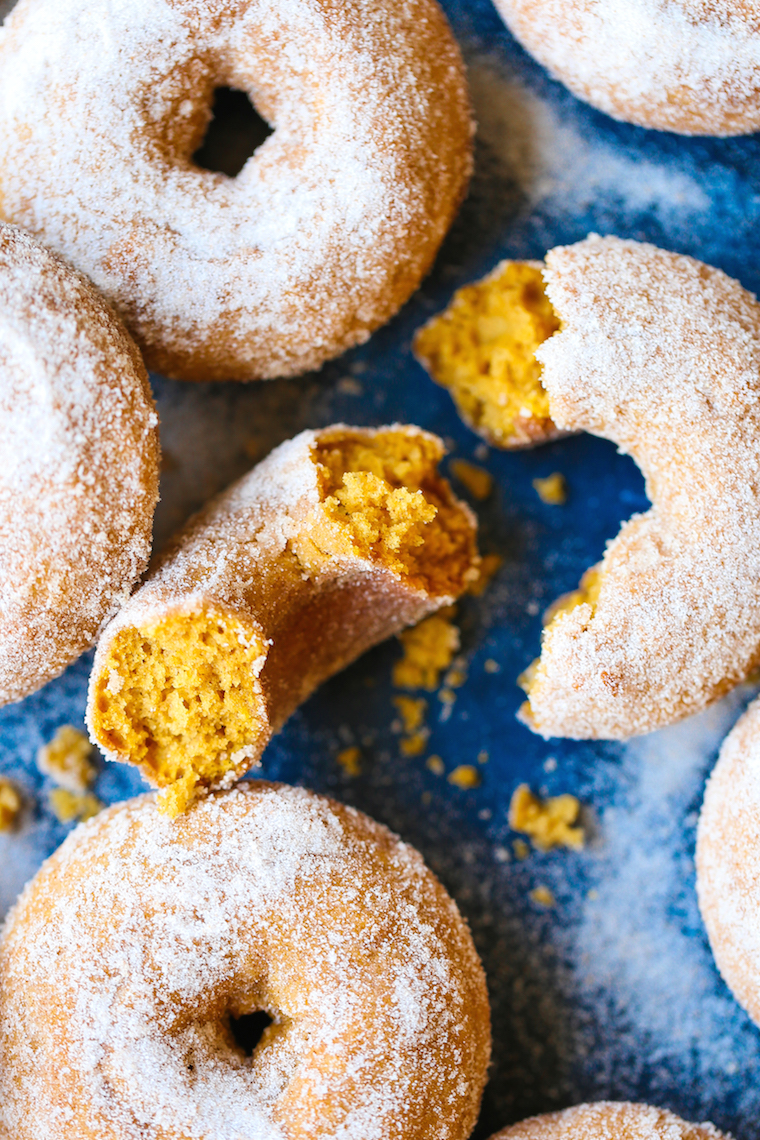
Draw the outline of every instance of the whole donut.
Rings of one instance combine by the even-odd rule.
[[[493,0],[508,27],[531,54],[578,97],[617,119],[647,127],[690,135],[730,136],[753,132],[760,128],[760,11],[752,0]]]
[[[534,1117],[507,1128],[494,1135],[490,1140],[725,1140],[725,1136],[709,1123],[695,1125],[686,1123],[668,1110],[640,1104],[621,1102],[599,1102],[577,1106],[558,1112]]]
[[[471,119],[464,71],[457,46],[436,0],[156,0],[20,0],[0,34],[0,216],[28,228],[90,276],[121,313],[151,368],[182,380],[245,380],[300,374],[364,340],[408,298],[427,272],[466,189],[471,167]],[[192,160],[207,128],[214,89],[221,85],[244,90],[274,131],[235,178],[201,169]]]
[[[157,418],[140,354],[113,313],[86,280],[20,230],[0,223],[0,592],[0,704],[22,698],[61,672],[94,641],[102,624],[125,601],[148,560],[158,487]]]
[[[715,959],[721,974],[737,1000],[756,1023],[760,1024],[760,702],[755,700],[723,743],[718,762],[708,782],[699,822],[697,841],[697,886],[700,908]]]
[[[22,1140],[205,1140],[292,1140],[324,1138],[466,1140],[476,1120],[490,1053],[489,1011],[483,972],[467,928],[450,897],[414,850],[367,816],[303,789],[249,782],[205,800],[176,822],[160,815],[150,794],[111,809],[76,830],[36,875],[9,916],[0,947],[0,1135]],[[250,1058],[235,1043],[229,1019],[263,1009],[274,1019]]]

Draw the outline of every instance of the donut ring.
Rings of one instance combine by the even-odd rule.
[[[736,999],[756,1024],[760,1025],[760,896],[760,859],[758,855],[760,792],[760,702],[755,700],[723,743],[718,762],[708,782],[698,828],[696,861],[699,904],[718,969]]]
[[[688,135],[734,136],[753,132],[760,128],[760,18],[755,2],[735,0],[729,4],[716,4],[709,0],[493,0],[509,29],[528,51],[579,98],[615,118],[638,125]]]
[[[603,559],[545,628],[540,658],[524,679],[529,699],[522,711],[526,724],[546,737],[625,739],[672,723],[707,706],[749,675],[760,661],[760,307],[753,296],[722,272],[694,260],[631,241],[593,237],[576,245],[552,250],[546,257],[546,289],[563,327],[537,350],[553,421],[564,430],[584,430],[611,440],[636,460],[646,477],[651,509],[631,519],[609,545]]]
[[[151,794],[112,808],[75,830],[29,884],[7,921],[0,950],[0,1133],[22,1140],[186,1140],[214,1140],[221,1135],[264,1140],[393,1136],[399,1140],[466,1140],[476,1120],[490,1055],[490,1020],[485,978],[471,936],[454,903],[416,851],[366,815],[302,789],[248,782],[196,804],[191,812],[172,823],[158,812]],[[250,1059],[235,1045],[229,1019],[263,1009],[274,1019]]]
[[[361,429],[340,426],[305,432],[287,442],[200,513],[177,538],[162,562],[102,635],[89,684],[88,722],[92,736],[109,758],[137,764],[152,785],[167,789],[160,802],[175,814],[202,790],[228,785],[259,759],[271,736],[318,685],[374,645],[453,600],[478,576],[474,517],[435,470],[444,450],[440,439],[413,427]]]
[[[471,167],[471,116],[462,60],[436,0],[156,0],[147,7],[138,0],[20,0],[0,36],[0,215],[34,232],[89,276],[121,313],[151,369],[187,380],[247,380],[301,374],[361,342],[398,310],[426,274],[467,188]],[[235,178],[199,169],[190,159],[206,133],[214,87],[220,84],[243,89],[275,130]]]
[[[573,1107],[559,1112],[533,1117],[503,1130],[493,1136],[490,1140],[602,1140],[666,1140],[729,1140],[711,1124],[688,1124],[667,1110],[639,1104],[620,1102],[597,1102]]]
[[[94,641],[102,624],[125,599],[148,561],[158,486],[157,418],[140,355],[116,318],[87,281],[21,231],[0,222],[0,598],[0,703],[21,699],[59,674]]]

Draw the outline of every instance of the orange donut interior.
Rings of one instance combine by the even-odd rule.
[[[188,612],[176,609],[152,624],[124,628],[114,636],[96,681],[93,721],[94,734],[101,744],[141,767],[153,784],[164,789],[161,804],[170,815],[182,813],[200,790],[220,785],[227,773],[239,771],[242,750],[256,749],[268,732],[268,716],[257,675],[267,652],[267,642],[255,622],[236,613],[210,607]],[[333,556],[351,554],[385,567],[412,587],[436,596],[461,593],[476,556],[472,520],[435,469],[442,452],[437,441],[401,430],[388,430],[373,436],[326,432],[312,450],[311,460],[317,465],[322,507],[293,549],[307,570]]]
[[[414,340],[414,351],[435,381],[449,390],[465,422],[495,445],[506,448],[525,445],[557,433],[549,412],[549,398],[541,382],[542,367],[535,356],[536,349],[561,326],[546,293],[540,268],[522,262],[505,262],[486,278],[457,291],[448,309],[419,330]]]

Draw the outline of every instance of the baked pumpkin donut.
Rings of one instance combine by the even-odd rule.
[[[75,830],[36,875],[9,916],[0,947],[0,1134],[19,1140],[219,1140],[288,1140],[392,1136],[396,1140],[466,1140],[476,1120],[490,1055],[489,1009],[484,974],[469,932],[455,904],[415,850],[364,814],[299,788],[248,782],[204,800],[178,821],[166,820],[149,794],[110,809]],[[235,1043],[233,1019],[262,1010],[273,1020],[250,1057]]]
[[[187,380],[247,380],[300,374],[362,342],[406,301],[427,271],[466,191],[471,168],[471,114],[461,56],[437,0],[260,0],[124,0],[20,0],[0,35],[0,216],[28,228],[90,276],[121,314],[143,352],[148,368]],[[274,131],[235,178],[201,169],[191,159],[207,131],[214,89],[221,85],[244,90]]]
[[[756,699],[724,741],[717,764],[708,782],[698,827],[696,861],[699,904],[718,969],[737,1000],[755,1022],[760,1024],[760,846],[760,702]]]
[[[20,699],[55,677],[93,643],[103,622],[125,601],[148,560],[158,485],[157,418],[140,355],[118,320],[88,282],[20,230],[0,223],[0,618],[0,704]]]
[[[760,12],[753,0],[734,0],[718,3],[713,0],[493,0],[508,27],[527,50],[578,97],[617,119],[647,127],[690,135],[730,136],[754,132],[760,128]]]
[[[136,763],[152,785],[167,789],[161,803],[172,814],[183,810],[193,796],[209,788],[227,786],[258,760],[272,734],[317,686],[372,646],[454,600],[478,574],[474,517],[435,470],[444,450],[440,439],[411,426],[361,430],[340,425],[318,431],[307,431],[277,448],[268,458],[209,505],[181,532],[159,565],[105,631],[98,646],[90,682],[88,722],[92,736],[110,759]]]
[[[599,1102],[577,1106],[558,1112],[533,1117],[503,1130],[493,1136],[490,1140],[729,1140],[711,1124],[690,1125],[667,1110],[644,1105],[623,1102]]]
[[[522,711],[527,725],[546,737],[622,739],[648,732],[699,711],[748,676],[760,662],[760,307],[753,296],[722,272],[689,258],[631,241],[594,237],[546,255],[546,290],[562,327],[536,350],[553,420],[562,430],[584,430],[611,440],[633,457],[645,475],[652,508],[628,521],[574,595],[556,608],[544,631],[541,655],[524,679],[529,701]]]

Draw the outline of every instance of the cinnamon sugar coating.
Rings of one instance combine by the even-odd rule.
[[[158,459],[157,418],[140,354],[115,316],[86,280],[20,230],[0,223],[0,582],[0,703],[18,700],[54,678],[92,644],[103,624],[125,600],[147,563],[151,543],[153,514],[158,494]]]
[[[598,1102],[593,1104],[580,1105],[559,1112],[537,1116],[523,1121],[494,1135],[490,1140],[729,1140],[711,1124],[688,1124],[666,1109],[624,1102]]]
[[[472,126],[463,61],[436,0],[75,0],[20,0],[0,33],[0,216],[28,228],[89,275],[122,315],[152,370],[187,380],[246,380],[301,374],[361,342],[398,310],[427,272],[467,188],[471,168]],[[207,129],[214,89],[221,85],[244,90],[274,131],[235,178],[200,169],[191,160]]]
[[[514,37],[579,98],[618,119],[647,127],[690,135],[728,136],[756,132],[760,126],[760,14],[753,0],[493,0]]]
[[[151,794],[112,808],[77,829],[39,871],[7,919],[0,947],[0,1134],[19,1140],[303,1140],[420,1140],[466,1140],[476,1120],[490,1054],[489,1010],[484,974],[469,932],[454,903],[415,850],[363,814],[302,789],[250,781],[198,803],[184,817],[172,822],[158,812]],[[274,1019],[250,1057],[233,1038],[231,1019],[262,1009]]]
[[[109,758],[136,763],[152,785],[164,788],[161,805],[172,814],[180,813],[198,793],[229,784],[259,758],[271,736],[318,685],[372,646],[455,599],[478,574],[474,517],[435,470],[444,450],[440,439],[413,427],[361,429],[341,426],[305,432],[277,448],[267,459],[203,510],[178,537],[160,564],[106,630],[98,646],[90,682],[88,722],[92,736]]]
[[[645,733],[699,711],[749,675],[760,661],[760,311],[755,298],[722,272],[694,260],[631,241],[595,237],[547,254],[547,290],[563,328],[538,349],[553,419],[563,429],[588,431],[613,441],[642,467],[652,508],[626,522],[572,606],[562,606],[544,630],[541,657],[527,679],[526,723],[544,736],[621,739]]]
[[[723,742],[718,762],[708,782],[698,828],[696,860],[699,904],[717,966],[736,999],[756,1023],[760,1025],[760,837],[760,703],[756,699]]]

